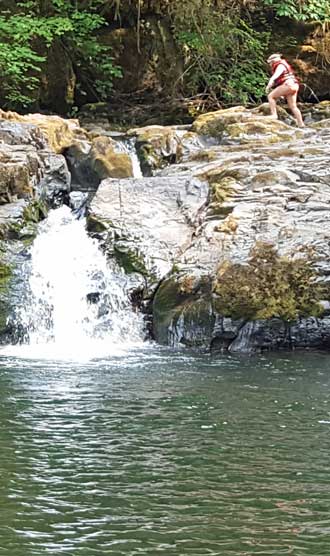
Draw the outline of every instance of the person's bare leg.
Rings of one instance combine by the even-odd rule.
[[[277,111],[276,100],[270,96],[272,94],[268,95],[268,99],[270,110],[270,115],[271,117],[276,119],[278,118]]]
[[[273,90],[268,96],[268,100],[270,109],[270,114],[272,118],[278,118],[276,104],[276,100],[281,97],[286,95],[288,93],[288,89],[286,85],[284,84],[280,85]]]
[[[298,107],[297,106],[297,92],[293,93],[295,94],[289,95],[287,97],[287,104],[293,115],[296,120],[298,126],[301,127],[305,127],[305,125],[303,121],[302,115]]]

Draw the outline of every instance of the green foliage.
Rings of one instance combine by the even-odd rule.
[[[97,37],[96,32],[106,25],[105,19],[96,11],[100,4],[99,0],[89,0],[85,2],[72,2],[65,0],[50,0],[46,3],[41,0],[29,0],[24,2],[17,3],[15,13],[7,11],[0,11],[0,38],[1,56],[0,60],[1,82],[1,89],[5,102],[5,107],[12,108],[26,107],[35,100],[40,82],[40,76],[50,48],[57,42],[61,44],[80,76],[88,75],[92,72],[97,74],[94,86],[96,96],[100,99],[105,98],[112,85],[113,76],[121,76],[119,68],[114,65],[108,47],[101,44]],[[79,86],[82,91],[86,85],[82,77]]]
[[[266,243],[258,243],[252,251],[248,264],[223,264],[219,269],[214,289],[216,296],[216,308],[221,314],[235,318],[260,319],[279,317],[290,322],[300,316],[319,315],[322,311],[318,301],[323,298],[323,288],[318,282],[313,262],[308,256],[301,256],[297,258],[279,257],[274,247]]]
[[[264,0],[264,4],[273,8],[278,16],[283,17],[288,17],[300,21],[316,21],[323,23],[330,21],[330,5],[329,0]]]
[[[180,7],[174,19],[174,24],[177,42],[184,54],[186,66],[184,73],[185,81],[190,91],[206,92],[229,103],[255,101],[260,100],[264,93],[264,85],[267,78],[265,71],[264,60],[269,38],[269,33],[254,31],[249,23],[243,20],[237,6],[221,10],[215,10],[211,2],[201,3],[199,12],[189,14],[191,18],[179,16]]]
[[[39,82],[37,75],[31,75],[31,72],[37,73],[40,72],[40,64],[44,62],[45,58],[36,54],[30,47],[18,44],[14,47],[10,44],[0,41],[0,52],[1,50],[0,65],[1,82],[2,94],[7,102],[7,106],[12,107],[20,106],[24,107],[30,104],[33,98],[33,93]]]

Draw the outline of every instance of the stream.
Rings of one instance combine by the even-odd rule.
[[[204,556],[282,555],[311,556],[328,554],[330,535],[329,473],[330,381],[327,356],[320,354],[271,355],[240,359],[228,356],[214,359],[145,344],[135,348],[122,346],[122,353],[85,362],[59,361],[2,355],[0,378],[0,416],[2,425],[0,433],[0,554],[14,556],[79,555],[86,556],[101,555]]]

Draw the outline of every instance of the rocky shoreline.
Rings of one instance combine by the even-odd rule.
[[[240,106],[201,115],[190,125],[154,126],[132,129],[118,136],[105,126],[92,121],[82,129],[78,121],[34,114],[26,116],[0,111],[0,163],[2,171],[0,181],[1,278],[0,289],[0,332],[2,342],[7,342],[13,333],[7,322],[20,290],[20,266],[37,231],[37,223],[46,216],[48,210],[64,203],[87,214],[87,231],[99,240],[108,257],[116,260],[127,274],[130,292],[135,304],[146,313],[154,339],[160,343],[174,346],[183,345],[208,351],[252,352],[260,350],[330,348],[330,291],[329,287],[330,205],[330,102],[325,101],[316,105],[306,106],[304,112],[307,127],[301,131],[292,125],[292,118],[282,106],[279,120],[270,119],[265,105],[249,110]],[[125,146],[134,143],[144,177],[135,178],[131,156]]]

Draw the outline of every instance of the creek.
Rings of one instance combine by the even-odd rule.
[[[314,556],[328,554],[330,531],[329,469],[330,385],[327,356],[318,354],[263,356],[242,359],[226,356],[216,359],[148,345],[133,348],[122,345],[122,353],[85,362],[59,361],[2,356],[0,379],[0,451],[0,553],[12,556],[107,555],[197,556],[296,555]]]

